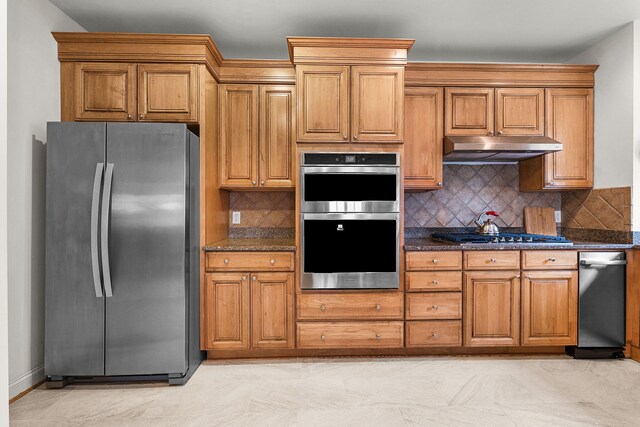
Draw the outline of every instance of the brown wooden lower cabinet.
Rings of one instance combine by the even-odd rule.
[[[258,273],[225,273],[206,273],[204,304],[205,350],[245,350],[251,348],[294,348],[293,282],[293,273],[266,272]]]
[[[519,346],[520,271],[474,271],[464,273],[464,345],[473,347],[508,346]]]
[[[427,293],[411,293],[406,295],[406,320],[415,320],[422,319],[426,320],[443,319],[458,319],[462,318],[462,294],[459,292],[431,292]]]
[[[212,273],[206,275],[204,298],[206,339],[204,346],[208,349],[240,350],[249,348],[249,286],[248,273]]]
[[[297,322],[297,339],[298,347],[307,349],[322,348],[395,348],[403,346],[403,331],[404,321],[362,321],[358,322]]]
[[[456,346],[462,346],[462,321],[458,320],[440,320],[436,321],[409,321],[405,323],[406,333],[406,347],[411,347]]]
[[[578,287],[578,271],[532,271],[523,273],[522,288],[522,345],[577,345],[577,309]]]
[[[398,292],[393,293],[358,293],[354,294],[336,293],[313,293],[297,295],[297,320],[403,320],[403,294]]]

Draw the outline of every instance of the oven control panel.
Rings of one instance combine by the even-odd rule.
[[[303,153],[302,165],[375,165],[388,165],[395,166],[399,164],[399,157],[398,153]]]

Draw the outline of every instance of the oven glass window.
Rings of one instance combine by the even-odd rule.
[[[397,197],[396,193],[397,183],[395,174],[383,174],[379,175],[373,174],[304,174],[304,201],[310,202],[315,201],[395,201]]]
[[[396,272],[396,220],[304,220],[304,273],[311,273],[379,272]]]

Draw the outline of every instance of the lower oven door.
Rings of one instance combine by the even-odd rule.
[[[302,214],[301,228],[302,240],[302,266],[301,289],[399,289],[399,213],[367,214],[307,214]]]

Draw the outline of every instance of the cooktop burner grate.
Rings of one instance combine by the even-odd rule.
[[[515,244],[522,243],[545,244],[561,244],[572,245],[571,241],[562,236],[554,236],[519,233],[501,233],[497,236],[482,235],[474,233],[433,233],[432,238],[436,240],[465,244],[466,243],[511,243]]]

